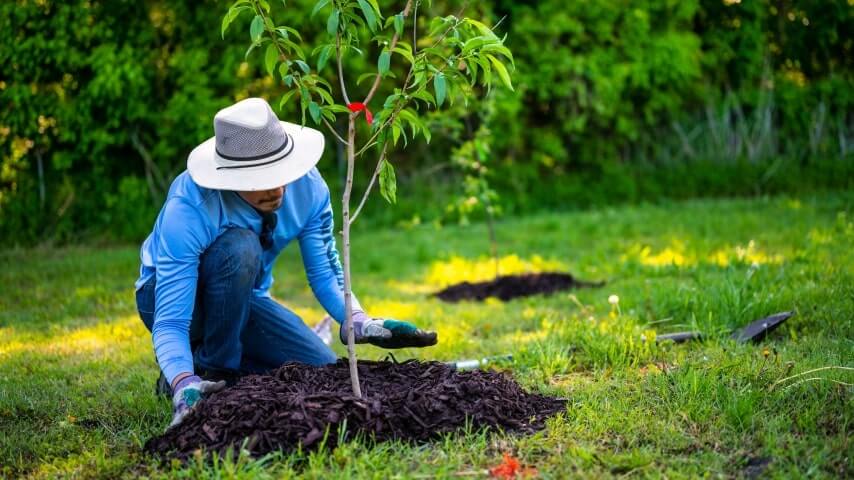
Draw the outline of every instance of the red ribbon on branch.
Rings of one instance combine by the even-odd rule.
[[[352,102],[347,105],[348,109],[353,112],[364,111],[366,120],[369,125],[373,123],[373,115],[365,104],[361,102]]]

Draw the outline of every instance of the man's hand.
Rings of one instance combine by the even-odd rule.
[[[182,378],[174,387],[173,404],[173,418],[168,428],[171,428],[179,424],[195,405],[205,396],[209,394],[223,389],[226,385],[225,381],[214,382],[206,381],[195,375]]]
[[[383,348],[392,349],[411,347],[425,347],[435,345],[437,341],[437,332],[426,332],[409,323],[390,319],[374,318],[367,316],[363,311],[354,311],[353,320],[355,339],[356,344],[367,343]],[[340,333],[340,340],[346,345],[347,334],[346,329],[342,326]]]

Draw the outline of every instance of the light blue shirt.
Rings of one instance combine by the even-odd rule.
[[[142,245],[140,276],[135,285],[137,290],[156,275],[154,323],[152,335],[156,358],[169,383],[181,372],[194,372],[189,339],[189,329],[195,303],[200,257],[209,246],[230,227],[246,228],[260,234],[262,221],[261,215],[235,192],[203,188],[196,184],[185,170],[172,184],[165,203],[156,220],[154,229]],[[263,252],[261,273],[253,290],[255,296],[269,296],[269,290],[273,282],[272,267],[277,255],[294,239],[298,240],[308,281],[315,296],[327,312],[339,323],[343,323],[345,316],[343,274],[334,239],[332,211],[328,186],[316,168],[294,182],[287,185],[282,204],[276,211],[277,225],[273,233],[273,246]],[[353,310],[362,310],[354,296]]]

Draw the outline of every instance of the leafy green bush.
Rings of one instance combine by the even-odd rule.
[[[541,208],[561,208],[699,195],[735,195],[847,187],[852,170],[854,83],[852,79],[854,12],[847,1],[617,0],[591,2],[493,0],[467,3],[467,15],[492,19],[516,56],[515,92],[494,90],[494,112],[489,116],[490,186],[499,194],[504,212],[518,214]],[[211,134],[211,117],[219,108],[251,95],[277,99],[287,92],[266,74],[263,51],[244,60],[250,17],[238,17],[223,39],[220,22],[231,1],[120,2],[42,0],[0,3],[0,57],[0,238],[6,243],[30,244],[48,239],[67,241],[94,234],[137,241],[148,232],[151,209],[161,201],[172,178],[184,168],[188,151]],[[464,189],[462,174],[449,173],[454,151],[471,140],[480,127],[480,104],[458,101],[450,115],[432,118],[433,141],[411,143],[406,154],[395,157],[402,194],[395,209],[374,209],[368,217],[379,223],[416,222],[448,217],[445,206]],[[327,33],[322,23],[306,21],[314,1],[294,0],[276,12],[276,24],[298,25],[302,37],[312,44]],[[334,189],[340,184],[343,153],[329,148],[321,167]],[[350,71],[367,71],[377,57],[370,50],[364,55],[349,55],[344,66]],[[425,17],[461,8],[461,1],[428,4]],[[278,113],[291,121],[300,119],[298,101]],[[401,11],[405,2],[383,2],[383,11]],[[363,163],[356,178],[370,177],[373,166]],[[357,86],[366,93],[370,80]]]
[[[246,87],[246,78],[240,76],[241,47],[223,43],[216,28],[221,13],[216,2],[8,2],[0,5],[0,27],[11,34],[0,37],[0,157],[3,163],[0,178],[0,237],[19,243],[32,243],[48,236],[65,239],[103,232],[123,238],[140,238],[151,225],[151,204],[161,201],[172,178],[184,168],[187,152],[210,134],[211,112],[227,104]],[[147,196],[127,195],[131,177],[150,185]],[[232,49],[235,55],[221,54]]]

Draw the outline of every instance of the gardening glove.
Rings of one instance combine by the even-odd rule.
[[[363,311],[353,311],[353,323],[356,344],[367,343],[383,348],[392,349],[411,347],[425,347],[435,345],[437,341],[437,332],[426,332],[409,323],[391,319],[374,318],[367,316]],[[346,345],[346,329],[342,327],[340,331],[341,341]]]
[[[174,388],[173,403],[173,418],[168,428],[171,428],[181,423],[184,418],[190,411],[204,396],[222,389],[227,385],[225,381],[212,382],[204,380],[198,376],[193,375],[181,379]]]

